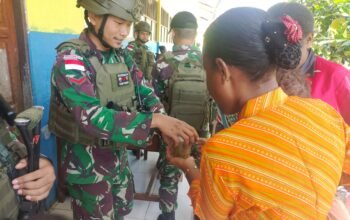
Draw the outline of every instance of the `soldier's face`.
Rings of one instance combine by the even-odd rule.
[[[140,41],[144,43],[147,43],[148,42],[150,37],[150,33],[149,32],[141,31],[139,32],[138,32],[137,36]]]
[[[110,15],[109,15],[107,20],[105,24],[103,38],[110,46],[114,48],[119,49],[122,45],[123,40],[129,35],[132,22]],[[101,25],[103,18],[102,16],[95,16],[95,21],[90,23],[94,24],[93,25],[95,29],[96,33],[98,33],[98,31]]]

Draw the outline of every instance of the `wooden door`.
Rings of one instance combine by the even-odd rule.
[[[15,25],[13,5],[13,0],[0,0],[0,92],[5,99],[17,112],[23,109],[23,98],[22,85],[19,68],[19,61],[17,39]]]

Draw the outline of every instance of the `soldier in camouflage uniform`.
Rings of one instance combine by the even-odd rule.
[[[128,165],[126,150],[127,145],[141,147],[145,146],[156,128],[160,130],[162,137],[169,143],[179,143],[179,135],[188,143],[193,143],[199,138],[194,128],[179,120],[165,115],[163,106],[151,87],[146,86],[142,73],[133,61],[127,50],[121,49],[122,41],[129,35],[131,23],[139,18],[141,6],[139,0],[78,0],[78,6],[85,8],[85,18],[88,28],[83,31],[78,39],[68,40],[57,47],[57,58],[52,71],[49,127],[52,132],[62,139],[61,168],[64,174],[68,190],[72,198],[72,203],[74,219],[121,219],[132,210],[134,189],[133,178]]]
[[[177,64],[186,58],[189,58],[202,63],[202,55],[199,48],[195,47],[194,44],[197,26],[197,21],[193,14],[186,12],[178,12],[171,21],[170,27],[172,31],[173,39],[174,44],[172,50],[173,57],[171,59]],[[168,220],[175,219],[175,210],[177,206],[178,183],[182,174],[180,170],[166,160],[166,153],[164,145],[160,152],[160,156],[158,160],[157,167],[159,168],[160,176],[160,190],[159,188],[160,201],[159,205],[162,213],[158,218],[158,220]],[[152,74],[152,83],[156,93],[160,97],[164,104],[166,104],[167,84],[168,81],[174,72],[174,68],[164,56],[161,56],[157,62]],[[201,154],[197,151],[192,151],[193,156],[198,159]]]
[[[25,146],[17,140],[16,136],[10,131],[7,122],[2,117],[5,113],[4,109],[0,107],[0,193],[1,197],[0,208],[0,219],[17,219],[18,215],[19,207],[18,199],[16,197],[16,190],[18,195],[23,195],[27,199],[31,201],[38,201],[46,198],[48,195],[55,180],[55,174],[54,169],[50,161],[43,157],[39,159],[39,169],[31,173],[15,178],[15,170],[24,169],[27,165],[27,160],[25,158],[27,154]]]
[[[146,22],[145,21],[141,21],[134,25],[134,34],[137,38],[135,40],[130,42],[126,48],[128,49],[130,54],[136,63],[143,73],[146,80],[150,81],[151,79],[152,70],[155,63],[155,58],[154,54],[150,51],[149,50],[146,44],[149,40],[149,38],[151,34],[151,29],[150,25]]]

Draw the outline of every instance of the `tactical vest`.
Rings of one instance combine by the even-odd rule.
[[[16,163],[20,160],[19,159],[25,156],[25,147],[18,142],[13,141],[4,121],[0,117],[0,193],[1,197],[0,208],[0,219],[17,219],[18,214],[18,210],[19,205],[17,197],[12,187],[11,181],[14,177],[13,175]]]
[[[141,58],[139,62],[140,67],[143,72],[145,73],[147,68],[148,62],[148,58],[147,53],[148,51],[141,45],[139,49],[139,50],[141,53]]]
[[[102,64],[95,55],[93,55],[87,58],[95,70],[96,76],[96,89],[97,97],[100,101],[100,106],[105,106],[110,103],[113,103],[115,110],[121,111],[125,110],[130,111],[137,111],[134,103],[136,99],[134,84],[130,73],[125,63],[109,64]],[[58,92],[52,87],[50,104],[49,123],[49,129],[57,136],[71,143],[75,144],[79,143],[85,145],[101,145],[101,139],[95,138],[83,130],[76,121],[73,115],[63,103]],[[73,39],[59,45],[56,49],[59,51],[65,47],[70,47],[82,52],[84,54],[88,54],[91,50],[89,46],[86,42],[77,39]],[[123,85],[118,86],[118,80],[124,81]],[[110,146],[114,146],[113,142]]]
[[[177,64],[173,59],[174,55],[170,52],[166,52],[164,55],[165,60],[171,65],[174,71],[168,82],[166,91],[167,103],[164,105],[168,107],[167,111],[169,115],[184,121],[191,125],[199,132],[200,136],[205,137],[209,136],[210,99],[206,84],[206,75],[202,65],[200,62],[189,58],[186,58]]]

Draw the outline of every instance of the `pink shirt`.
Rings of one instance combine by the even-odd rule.
[[[314,76],[308,79],[311,81],[311,93],[312,97],[320,99],[334,107],[343,117],[346,122],[350,125],[350,71],[341,65],[327,60],[318,56],[316,58]]]

